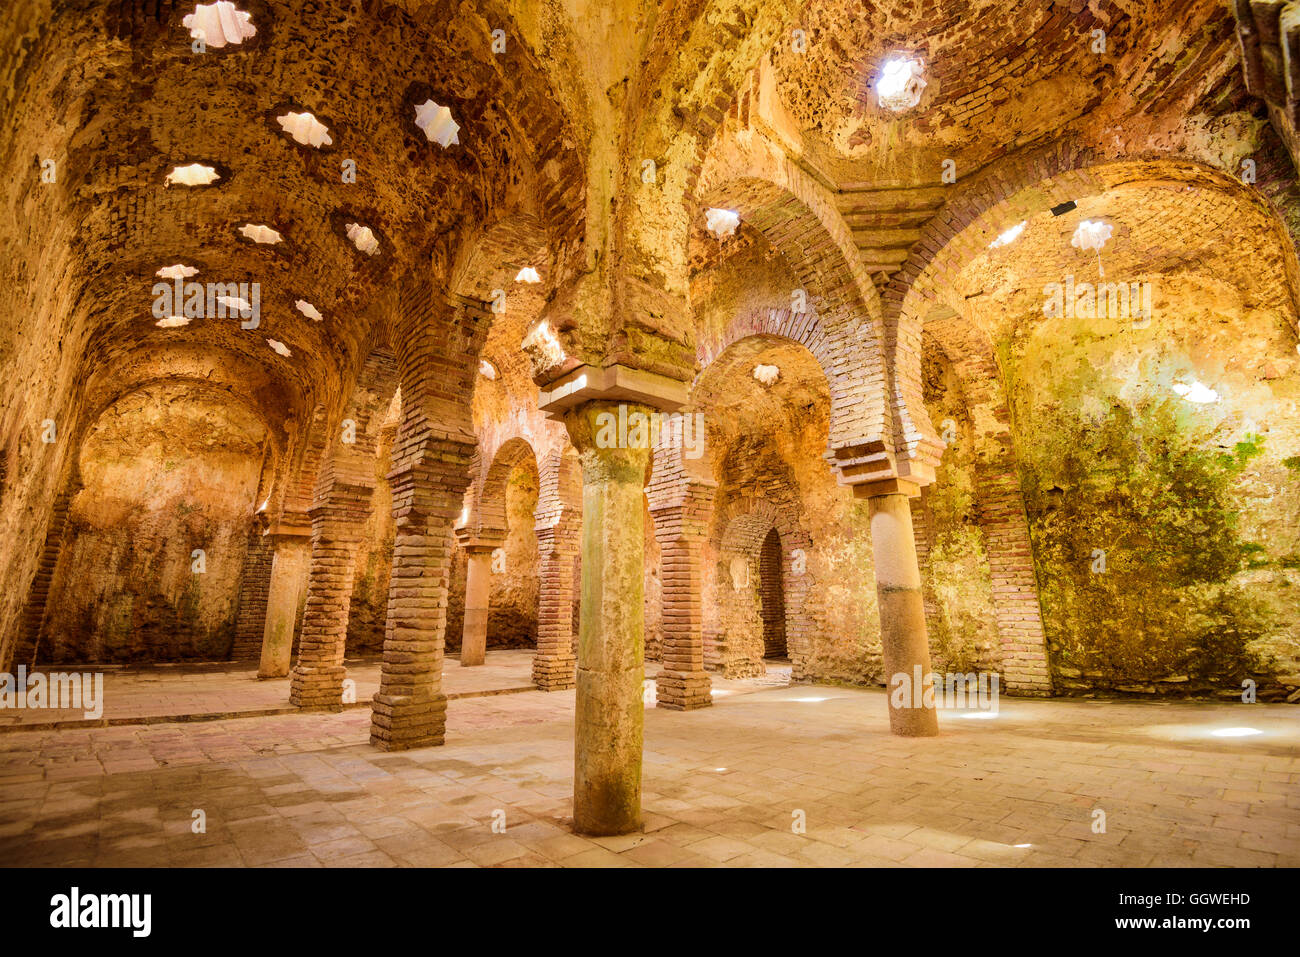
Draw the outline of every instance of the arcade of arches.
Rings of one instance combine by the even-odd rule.
[[[0,285],[0,672],[106,671],[108,723],[132,725],[113,693],[146,675],[165,698],[217,679],[276,700],[255,719],[268,739],[310,715],[376,752],[444,753],[456,747],[461,681],[517,661],[516,695],[489,699],[520,711],[518,736],[559,707],[576,744],[564,827],[593,836],[650,832],[641,793],[660,790],[644,757],[661,722],[669,745],[718,732],[732,708],[807,684],[842,697],[824,717],[791,703],[789,722],[873,720],[861,749],[926,748],[989,728],[932,706],[930,674],[993,678],[1005,701],[1068,726],[1089,697],[1128,723],[1134,698],[1172,708],[1170,724],[1261,727],[1300,700],[1300,186],[1290,50],[1300,31],[1275,5],[1201,0],[1021,3],[1013,20],[995,0],[594,2],[583,0],[239,0],[195,41],[192,2],[10,0],[0,14],[4,217]],[[1221,813],[1242,826],[1216,864],[1300,861],[1300,762],[1246,739],[1270,770],[1236,787],[1262,795]],[[68,723],[0,728],[1,842],[23,832],[24,788],[50,769],[23,734],[59,735]],[[884,67],[905,57],[925,83],[888,100]]]

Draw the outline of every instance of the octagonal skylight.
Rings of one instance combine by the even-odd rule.
[[[251,13],[239,11],[231,0],[218,0],[208,4],[197,4],[193,12],[183,18],[182,24],[190,30],[191,39],[202,40],[208,47],[221,48],[228,44],[239,44],[255,35],[257,30],[251,23]]]
[[[479,371],[481,375],[490,380],[495,380],[497,373],[495,367],[485,358],[480,361]]]
[[[323,321],[323,316],[311,303],[299,298],[295,303],[295,308],[305,316],[318,322]]]
[[[191,318],[179,315],[169,315],[158,320],[155,325],[161,328],[175,328],[182,327],[190,323]]]
[[[753,372],[754,378],[765,386],[770,386],[779,378],[780,372],[779,367],[774,365],[760,364],[754,367]]]
[[[540,276],[535,268],[530,266],[527,266],[520,269],[515,278],[515,282],[522,282],[530,284],[534,284],[542,282]]]
[[[159,278],[171,280],[190,278],[200,272],[197,268],[178,263],[177,264],[160,268],[155,275]]]
[[[458,136],[459,126],[454,120],[448,107],[439,105],[431,99],[415,107],[415,123],[425,134],[429,141],[439,143],[443,148],[459,143]]]
[[[240,227],[239,232],[249,239],[260,244],[276,244],[282,241],[283,237],[278,231],[266,225],[250,223]]]
[[[884,63],[875,87],[879,105],[894,112],[900,112],[914,107],[918,104],[927,83],[923,76],[924,68],[920,60],[911,57],[897,56],[889,59]]]
[[[291,350],[282,342],[269,338],[265,341],[275,352],[284,357],[291,357]]]
[[[377,253],[379,246],[378,239],[370,228],[356,223],[349,223],[346,228],[346,234],[348,238],[360,252],[372,256]]]
[[[195,186],[208,185],[220,178],[220,174],[216,171],[214,167],[199,163],[193,163],[183,166],[176,166],[168,175],[165,182],[169,185],[176,185]]]
[[[323,145],[332,145],[333,141],[329,135],[328,128],[309,112],[290,112],[276,118],[283,131],[289,134],[297,143],[319,149]]]
[[[706,213],[706,228],[718,238],[723,239],[733,235],[738,227],[740,220],[738,211],[719,208],[709,208]]]

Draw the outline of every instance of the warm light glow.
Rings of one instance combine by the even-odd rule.
[[[285,344],[277,340],[268,338],[266,341],[271,348],[280,355],[286,357],[290,356],[291,352]]]
[[[176,328],[186,326],[191,320],[191,318],[177,315],[170,315],[158,320],[155,325],[161,328]]]
[[[1219,401],[1221,397],[1215,390],[1211,389],[1199,382],[1193,382],[1190,386],[1182,383],[1176,383],[1171,386],[1172,390],[1187,401],[1200,404],[1206,404]]]
[[[1211,732],[1212,736],[1226,738],[1246,737],[1261,734],[1262,732],[1256,729],[1247,727],[1234,727],[1230,728],[1219,729]]]
[[[753,372],[753,377],[765,386],[771,386],[778,378],[780,374],[779,366],[759,364],[754,367]]]
[[[958,715],[958,717],[965,719],[989,719],[996,718],[998,714],[987,711],[981,711],[979,712],[971,712]]]
[[[1027,221],[1021,221],[1021,222],[1009,228],[1000,234],[990,243],[989,248],[992,249],[1008,245],[1016,240],[1021,234],[1027,226]]]
[[[168,175],[165,182],[169,185],[201,186],[209,184],[220,178],[220,174],[213,167],[198,163],[194,163],[184,166],[176,166]]]
[[[919,60],[903,57],[898,57],[885,61],[875,87],[879,105],[896,113],[917,106],[927,83],[923,76],[924,68]]]
[[[521,268],[515,278],[515,282],[522,282],[532,284],[541,283],[541,278],[537,271],[534,267],[529,266]]]
[[[161,268],[157,271],[155,275],[160,278],[171,280],[190,278],[200,272],[197,268],[184,265],[179,263],[174,265]]]
[[[718,208],[711,208],[706,211],[706,228],[719,239],[724,239],[734,234],[740,222],[738,211]]]
[[[490,380],[495,380],[497,373],[495,368],[488,360],[480,360],[479,373],[486,378]]]
[[[443,148],[459,143],[458,136],[459,126],[453,119],[448,107],[438,105],[430,99],[416,107],[416,124],[425,134],[429,141],[439,143]]]
[[[1113,233],[1113,226],[1103,221],[1082,220],[1078,225],[1071,240],[1071,245],[1082,250],[1101,250]]]

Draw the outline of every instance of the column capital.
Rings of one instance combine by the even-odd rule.
[[[664,375],[621,365],[612,365],[601,368],[580,364],[540,389],[539,407],[550,419],[561,419],[566,411],[584,403],[594,400],[640,404],[664,412],[677,411],[685,405],[689,396],[689,384]]]
[[[455,529],[455,536],[460,546],[469,554],[483,554],[488,553],[504,545],[507,536],[504,531],[473,529],[464,527]]]

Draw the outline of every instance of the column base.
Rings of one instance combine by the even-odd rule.
[[[701,709],[712,705],[711,690],[711,680],[708,674],[702,671],[690,672],[661,671],[656,678],[657,706],[665,709],[684,711]]]
[[[291,671],[290,703],[297,708],[341,711],[343,682],[346,676],[346,668],[342,666],[318,667],[298,665]]]
[[[380,694],[374,696],[370,744],[382,750],[395,751],[442,745],[445,739],[445,730],[447,699],[443,693],[421,698]]]
[[[532,679],[539,689],[545,691],[554,691],[567,690],[576,687],[576,658],[572,655],[546,655],[538,654],[533,658]]]

